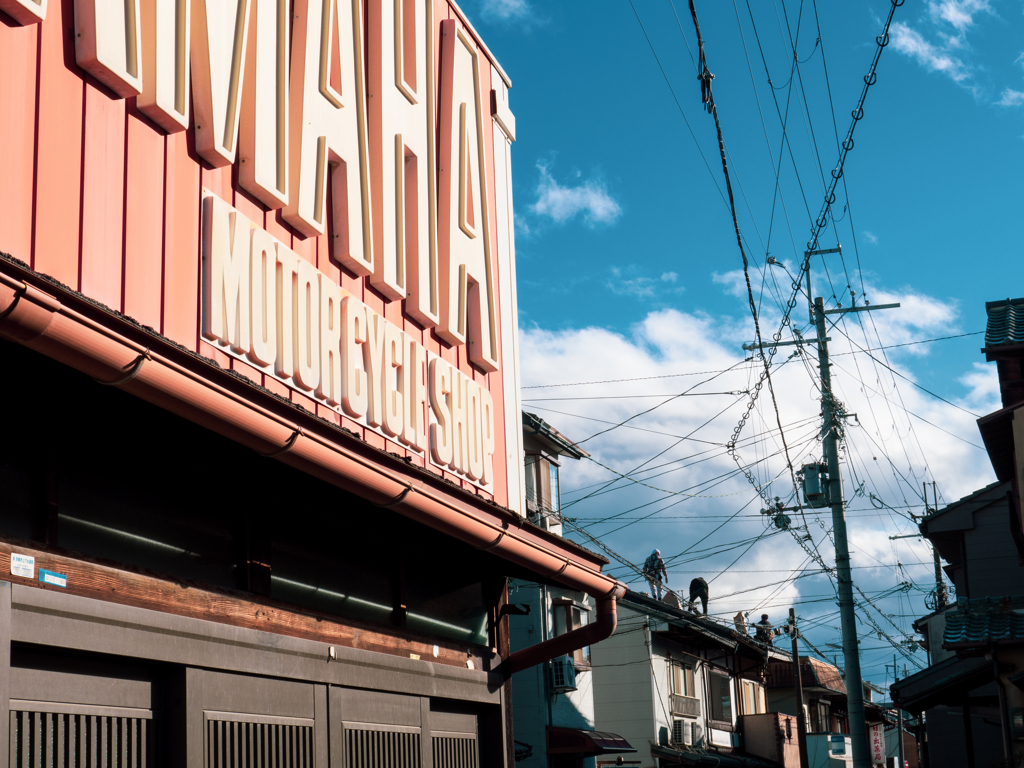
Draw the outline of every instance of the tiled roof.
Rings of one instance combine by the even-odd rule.
[[[988,317],[985,339],[986,346],[1013,345],[1024,344],[1024,298],[1017,298],[985,303]]]
[[[840,671],[832,664],[810,657],[801,657],[801,673],[803,686],[821,688],[845,695],[847,690]],[[791,661],[769,665],[767,676],[768,687],[772,689],[791,689],[794,684],[793,666]]]
[[[808,664],[819,686],[843,693],[847,690],[839,670],[834,666],[814,658],[807,657],[805,660]]]
[[[1024,597],[1006,597],[963,601],[967,604],[957,610],[947,612],[945,629],[943,639],[943,647],[949,648],[981,646],[998,643],[1024,642],[1024,612],[1020,612],[1024,604]]]

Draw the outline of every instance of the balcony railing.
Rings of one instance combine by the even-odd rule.
[[[699,717],[701,713],[700,699],[692,697],[675,694],[671,694],[670,698],[671,710],[674,715],[682,715]]]

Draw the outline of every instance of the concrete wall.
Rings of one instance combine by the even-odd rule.
[[[650,748],[657,738],[657,727],[655,719],[654,682],[653,667],[647,643],[649,633],[643,628],[645,617],[620,606],[618,628],[615,634],[592,648],[594,706],[596,730],[613,732],[625,738],[638,752],[629,759],[640,761],[640,768],[653,768],[655,764]],[[667,675],[657,682],[663,691],[668,682]],[[664,714],[659,724],[665,725]]]
[[[594,698],[593,693],[594,675],[592,671],[578,670],[576,678],[577,690],[565,693],[552,693],[550,687],[550,664],[544,663],[512,675],[513,730],[515,739],[533,746],[533,756],[517,764],[521,768],[542,768],[548,765],[546,750],[546,729],[547,725],[588,730],[595,730]],[[579,593],[548,587],[544,598],[544,590],[537,585],[522,585],[510,595],[510,602],[530,605],[531,611],[529,616],[510,617],[510,637],[512,651],[534,645],[553,636],[553,599],[560,597],[579,598]]]
[[[786,768],[800,768],[798,737],[798,730],[796,718],[778,713],[771,712],[763,714],[741,716],[745,752],[780,763]]]
[[[809,734],[807,739],[808,749],[808,762],[809,768],[849,768],[852,764],[852,749],[851,740],[848,735],[844,736],[845,746],[845,754],[838,755],[832,754],[830,738],[832,734],[824,733],[820,734]]]

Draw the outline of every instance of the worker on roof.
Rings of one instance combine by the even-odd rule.
[[[703,578],[699,577],[692,580],[690,584],[690,596],[691,610],[695,609],[695,601],[700,598],[703,614],[707,616],[708,610],[709,590],[707,582]]]
[[[643,573],[649,584],[651,589],[651,595],[657,599],[662,600],[665,591],[664,584],[667,580],[667,572],[665,564],[660,554],[660,550],[654,549],[651,554],[644,562]]]
[[[773,644],[776,633],[769,619],[768,614],[762,614],[761,620],[754,625],[756,629],[755,635],[755,639],[767,644]]]

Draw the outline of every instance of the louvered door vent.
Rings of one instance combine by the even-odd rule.
[[[142,718],[44,712],[10,711],[10,768],[151,768],[157,764],[155,757],[157,753],[154,737],[154,721]]]
[[[418,733],[377,730],[345,729],[346,768],[420,768],[420,737]]]
[[[475,738],[469,737],[440,737],[434,736],[432,740],[434,768],[477,768],[477,742]]]
[[[313,727],[304,725],[230,721],[207,719],[207,768],[313,768]]]

